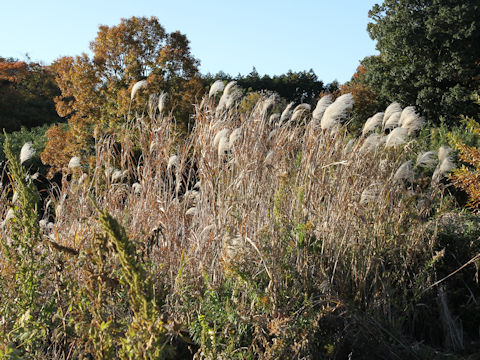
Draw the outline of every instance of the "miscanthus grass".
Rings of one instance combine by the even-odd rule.
[[[25,275],[36,279],[22,290],[15,281],[15,263],[8,262],[6,249],[0,254],[3,307],[10,309],[0,326],[6,336],[0,337],[0,351],[16,351],[20,357],[32,357],[32,348],[14,337],[22,316],[15,316],[15,298],[29,299],[20,315],[31,305],[48,299],[48,314],[54,323],[38,317],[37,328],[46,329],[40,338],[29,332],[38,354],[51,358],[178,358],[195,356],[199,358],[307,358],[373,351],[374,356],[413,358],[419,354],[409,335],[427,332],[417,310],[427,302],[433,309],[428,321],[436,321],[435,290],[428,290],[434,279],[433,266],[435,239],[426,235],[427,222],[418,209],[442,194],[436,187],[422,188],[409,145],[422,123],[411,108],[397,124],[388,124],[395,114],[403,114],[398,105],[392,105],[369,122],[362,137],[352,138],[344,126],[354,102],[350,93],[334,100],[326,95],[311,112],[309,106],[290,104],[271,120],[274,99],[262,98],[250,113],[240,113],[236,107],[243,91],[234,83],[216,82],[200,104],[195,105],[195,124],[190,135],[180,140],[172,129],[173,120],[163,108],[132,120],[116,133],[97,137],[94,161],[75,172],[80,162],[73,157],[57,185],[53,187],[39,218],[34,210],[24,213],[25,196],[34,196],[25,178],[20,162],[12,160],[13,189],[2,190],[0,237],[3,245],[13,241],[30,247]],[[439,171],[444,177],[452,161],[446,150],[441,150]],[[32,241],[19,240],[23,233],[18,225],[27,220]],[[431,166],[432,154],[419,156],[418,167]],[[381,125],[394,129],[387,135],[375,132]],[[132,87],[132,97],[146,85],[141,82]],[[20,205],[10,204],[15,189]],[[19,248],[6,245],[9,252]]]

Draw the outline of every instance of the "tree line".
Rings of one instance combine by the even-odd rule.
[[[95,134],[120,127],[128,118],[144,112],[150,94],[165,92],[165,108],[176,117],[179,133],[186,133],[191,127],[192,105],[216,79],[234,80],[246,91],[255,92],[263,90],[274,92],[289,102],[314,104],[324,93],[338,94],[352,92],[355,98],[354,118],[360,123],[395,100],[403,106],[414,105],[433,126],[442,123],[455,126],[462,115],[476,116],[480,110],[473,100],[480,87],[480,49],[477,45],[480,39],[480,5],[474,1],[460,2],[453,0],[421,0],[413,2],[404,0],[386,0],[380,5],[375,5],[369,13],[370,20],[367,30],[371,38],[376,41],[379,55],[364,58],[350,81],[340,85],[336,82],[324,84],[312,70],[269,76],[260,76],[254,67],[250,74],[234,76],[223,73],[202,75],[198,70],[199,62],[191,53],[187,37],[179,32],[167,33],[156,17],[135,17],[124,19],[117,26],[100,26],[96,37],[91,44],[92,56],[85,54],[59,58],[49,66],[7,58],[0,58],[0,127],[8,132],[46,124],[54,124],[47,132],[48,141],[41,160],[58,170],[65,164],[65,160],[73,156],[90,154]],[[140,80],[145,80],[143,88],[131,99],[132,87]]]

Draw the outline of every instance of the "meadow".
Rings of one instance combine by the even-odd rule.
[[[11,359],[361,359],[467,359],[478,350],[478,235],[478,217],[461,206],[459,193],[449,179],[449,173],[458,165],[451,137],[428,127],[413,107],[402,108],[396,102],[364,123],[361,135],[347,131],[354,99],[351,94],[321,97],[315,109],[306,104],[282,106],[275,95],[264,95],[247,111],[239,111],[243,91],[234,83],[217,82],[195,107],[194,126],[188,136],[179,136],[173,116],[165,109],[162,96],[150,96],[142,113],[132,114],[115,132],[95,133],[94,158],[74,157],[65,165],[61,180],[40,194],[36,187],[31,144],[26,143],[20,152],[14,151],[7,135],[3,146],[7,162],[0,191],[0,299],[0,358]],[[132,88],[132,100],[140,85]]]

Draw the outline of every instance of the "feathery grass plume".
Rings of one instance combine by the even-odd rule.
[[[386,108],[384,114],[382,126],[383,124],[384,128],[386,124],[390,117],[395,113],[401,113],[402,111],[402,109],[399,103],[397,102],[393,102]]]
[[[455,165],[452,161],[451,156],[452,149],[445,146],[441,146],[438,152],[438,156],[439,162],[432,176],[432,185],[437,185],[444,176],[451,171],[455,169]]]
[[[314,121],[320,122],[323,116],[326,109],[333,103],[333,99],[332,95],[328,94],[319,99],[315,108],[312,114],[312,117]]]
[[[366,152],[371,151],[378,147],[380,145],[384,143],[386,139],[387,138],[378,134],[372,134],[365,138],[365,139],[360,149],[360,152]]]
[[[277,97],[274,93],[267,98],[262,101],[261,106],[261,112],[265,115],[275,104],[277,100]]]
[[[225,128],[226,129],[220,129],[222,130],[218,131],[214,138],[213,143],[213,147],[216,149],[218,149],[218,145],[221,139],[228,136],[228,134],[230,130]]]
[[[423,152],[418,155],[417,158],[416,162],[416,166],[427,168],[432,168],[437,165],[438,159],[437,152],[433,150],[431,151]]]
[[[412,160],[408,160],[401,165],[395,173],[393,179],[398,182],[407,181],[411,181],[415,177],[415,173],[413,169],[413,164]]]
[[[332,104],[327,107],[321,120],[321,129],[331,129],[339,125],[341,121],[345,118],[349,110],[353,107],[354,103],[353,95],[351,93],[347,93],[337,98]]]
[[[239,128],[234,129],[230,135],[229,140],[229,142],[230,146],[234,146],[236,142],[242,138],[243,130],[241,127],[237,127]]]
[[[280,118],[281,115],[279,113],[275,113],[275,114],[270,115],[269,120],[269,124],[272,125],[277,124],[279,122]]]
[[[280,117],[280,125],[281,125],[288,121],[293,113],[292,108],[294,106],[294,102],[290,102],[283,111]]]
[[[441,146],[438,151],[438,158],[440,163],[448,159],[451,160],[450,157],[453,150],[452,149],[452,148],[445,146]]]
[[[15,214],[13,209],[10,208],[7,212],[6,216],[3,222],[5,224],[14,217]]]
[[[220,92],[224,90],[225,86],[222,80],[216,80],[211,86],[209,92],[209,97],[215,96],[218,92]]]
[[[85,173],[84,172],[78,180],[78,184],[81,185],[88,179],[88,175]]]
[[[240,98],[242,94],[241,89],[237,85],[237,81],[230,81],[225,87],[216,109],[216,117],[220,116],[221,112],[228,109],[233,106],[234,103]]]
[[[162,91],[159,96],[158,99],[158,110],[160,114],[162,113],[165,107],[165,106],[167,99],[168,94],[166,92]]]
[[[167,165],[167,170],[169,171],[172,167],[176,167],[178,163],[178,156],[176,155],[171,155],[169,159]]]
[[[416,112],[415,106],[408,106],[403,110],[400,118],[399,125],[403,128],[407,129],[409,135],[419,130],[424,126],[425,122],[424,118],[419,116]]]
[[[290,120],[291,122],[295,122],[301,118],[301,117],[307,115],[305,114],[311,110],[311,106],[309,104],[303,103],[295,107],[295,109],[294,109]]]
[[[380,112],[369,118],[364,125],[363,129],[362,130],[362,135],[364,136],[368,133],[375,130],[376,127],[382,124],[384,113]]]
[[[27,142],[22,146],[20,154],[20,163],[22,164],[30,159],[34,156],[35,152],[32,142]]]
[[[395,112],[397,113],[393,113],[387,120],[383,126],[384,131],[387,130],[391,130],[399,126],[399,122],[401,117],[401,112]]]
[[[387,135],[385,146],[388,147],[397,146],[402,144],[405,143],[407,135],[408,135],[408,130],[404,128],[399,127],[394,129]]]
[[[218,157],[223,157],[230,149],[229,138],[225,135],[226,136],[221,137],[218,144]]]
[[[15,204],[18,200],[18,196],[19,196],[17,191],[15,191],[13,192],[12,201],[11,199],[12,204]]]
[[[79,168],[81,165],[80,161],[80,157],[75,156],[70,159],[68,166],[69,169]]]
[[[131,90],[131,100],[133,100],[135,96],[136,93],[140,90],[146,88],[148,84],[147,80],[140,80],[134,84]]]
[[[111,177],[111,181],[113,182],[117,182],[122,180],[125,174],[120,170],[119,169],[115,169],[112,173]]]
[[[188,209],[185,213],[186,216],[195,216],[197,213],[197,209],[196,207],[192,207]]]
[[[134,194],[140,194],[142,190],[142,187],[140,183],[136,182],[132,184],[132,190]]]

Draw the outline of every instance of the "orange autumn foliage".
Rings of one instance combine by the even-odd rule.
[[[89,45],[93,53],[92,58],[85,54],[74,57],[64,57],[55,61],[52,65],[61,93],[55,100],[57,113],[68,120],[69,128],[67,134],[71,141],[69,147],[57,147],[57,140],[53,138],[59,135],[58,129],[49,133],[47,145],[42,160],[57,171],[65,165],[65,153],[77,156],[89,155],[93,141],[93,128],[98,127],[105,130],[119,127],[129,118],[145,112],[149,94],[165,91],[168,95],[167,109],[172,112],[181,128],[187,130],[195,99],[203,89],[198,72],[198,61],[190,54],[189,43],[185,35],[178,32],[167,33],[155,17],[133,17],[121,20],[118,26],[100,26],[96,39]],[[133,85],[144,78],[149,82],[147,88],[138,92],[132,102],[130,96]]]

